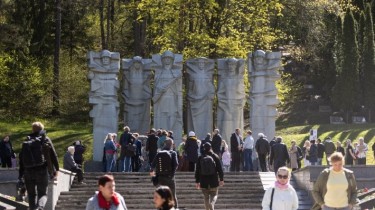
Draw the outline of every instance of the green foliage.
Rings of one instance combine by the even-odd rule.
[[[2,53],[4,54],[0,54],[0,89],[1,95],[0,104],[2,117],[11,118],[21,118],[28,114],[32,114],[36,115],[41,114],[40,106],[41,101],[46,91],[43,89],[44,83],[43,77],[41,71],[38,67],[38,62],[34,59],[24,60],[15,53],[9,54]]]
[[[374,81],[375,79],[375,52],[373,24],[373,21],[371,9],[371,5],[369,3],[366,7],[365,14],[366,18],[365,20],[365,24],[363,36],[364,38],[364,42],[362,50],[363,60],[363,76],[361,80],[362,87],[363,91],[363,105],[368,108],[368,107],[373,108],[375,107],[375,91],[374,93],[375,85]]]
[[[342,42],[342,66],[341,71],[338,75],[336,84],[333,91],[334,92],[333,99],[334,104],[340,109],[344,111],[352,111],[359,106],[359,86],[358,77],[359,79],[358,70],[358,61],[359,57],[358,52],[358,46],[355,28],[355,20],[353,15],[351,11],[348,11],[345,16],[343,26],[343,34],[344,34]]]

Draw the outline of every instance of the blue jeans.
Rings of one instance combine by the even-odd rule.
[[[114,155],[112,154],[105,154],[106,156],[106,172],[111,172],[114,166]]]
[[[253,171],[252,155],[252,149],[245,149],[243,154],[244,156],[244,160],[245,164],[244,171]]]
[[[126,156],[122,162],[123,168],[124,169],[123,172],[131,172],[131,159],[133,158]]]

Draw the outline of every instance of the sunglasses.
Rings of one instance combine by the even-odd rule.
[[[288,175],[281,175],[279,174],[276,176],[280,179],[288,179]]]

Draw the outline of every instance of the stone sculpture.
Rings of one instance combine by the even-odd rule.
[[[150,129],[151,117],[150,113],[151,105],[152,92],[150,84],[152,77],[151,65],[152,61],[151,59],[143,59],[137,56],[132,59],[122,59],[123,81],[123,90],[122,95],[124,99],[124,125],[128,125],[133,131],[143,134],[147,133]]]
[[[201,57],[202,58],[190,59],[186,61],[187,71],[189,78],[187,88],[188,86],[187,95],[187,127],[188,131],[195,131],[196,136],[200,139],[204,139],[207,133],[213,131],[213,101],[215,94],[215,88],[213,82],[213,77],[214,69],[215,65],[214,60]]]
[[[174,133],[176,146],[180,141],[181,143],[183,120],[182,105],[182,54],[175,54],[170,51],[165,51],[162,55],[158,54],[152,55],[153,67],[155,71],[153,100],[154,122],[154,127],[173,131]]]
[[[276,108],[279,102],[277,98],[277,89],[275,83],[280,77],[278,71],[281,67],[281,52],[265,52],[261,50],[258,50],[253,53],[248,53],[248,59],[249,79],[251,84],[250,97],[250,127],[255,134],[259,133],[263,133],[269,137],[269,140],[275,136],[275,122],[277,115],[277,110]]]
[[[246,100],[244,85],[244,63],[245,63],[243,59],[228,58],[226,59],[217,59],[218,69],[218,85],[217,96],[218,100],[217,119],[217,126],[221,131],[222,136],[224,140],[229,140],[231,134],[238,128],[242,129],[244,124],[243,111]]]
[[[117,96],[119,86],[119,82],[116,78],[120,68],[120,54],[115,52],[111,52],[107,50],[104,50],[100,52],[89,51],[87,55],[89,69],[88,78],[91,82],[91,87],[89,95],[89,103],[93,105],[90,115],[93,119],[93,136],[94,140],[93,147],[93,161],[102,161],[103,149],[103,141],[107,133],[117,133],[118,127],[118,118],[119,102]]]

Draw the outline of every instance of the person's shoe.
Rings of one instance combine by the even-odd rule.
[[[82,181],[80,182],[79,182],[76,184],[82,185],[86,185],[86,183]]]

